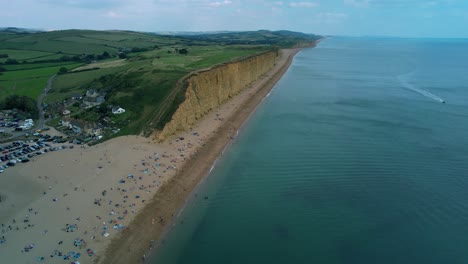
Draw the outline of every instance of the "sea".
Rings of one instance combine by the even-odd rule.
[[[148,263],[154,264],[307,263],[344,264],[446,263],[455,264],[468,263],[468,39],[421,39],[332,37],[322,41],[317,47],[303,50],[297,55],[288,71],[242,128],[233,143],[216,163],[212,172],[194,192]]]

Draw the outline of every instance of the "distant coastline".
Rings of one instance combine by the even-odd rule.
[[[251,115],[289,68],[295,55],[304,47],[282,50],[281,58],[267,76],[259,79],[252,86],[254,87],[244,99],[237,102],[237,109],[229,118],[225,119],[216,131],[195,154],[192,158],[188,159],[181,169],[165,184],[158,190],[151,201],[136,217],[127,230],[113,240],[107,249],[100,263],[133,263],[144,260],[150,250],[159,245],[175,219],[185,203],[187,198],[196,187],[209,173],[214,163],[236,135],[237,131]],[[148,224],[154,220],[155,214],[165,223],[148,228]],[[243,95],[239,95],[222,105],[230,104],[237,98]],[[320,40],[308,46],[313,48]]]

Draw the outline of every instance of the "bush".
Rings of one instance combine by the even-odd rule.
[[[30,114],[35,117],[37,117],[38,113],[38,112],[35,100],[26,96],[13,95],[9,95],[0,105],[0,109],[17,109]]]
[[[18,64],[18,61],[17,60],[8,58],[5,62],[5,64]]]
[[[65,67],[62,67],[60,68],[58,73],[61,74],[67,73],[68,71],[69,70]]]

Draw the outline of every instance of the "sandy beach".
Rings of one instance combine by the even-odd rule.
[[[219,157],[226,145],[234,139],[238,130],[289,67],[294,56],[300,49],[282,50],[282,56],[273,69],[236,96],[208,114],[190,131],[183,132],[162,143],[155,143],[151,139],[135,136],[120,137],[95,146],[66,149],[33,158],[30,163],[17,166],[0,175],[0,217],[1,231],[0,238],[5,241],[0,246],[0,254],[4,263],[36,263],[41,260],[45,263],[70,263],[76,258],[81,263],[140,263],[151,246],[157,246],[165,229],[171,224],[189,194],[208,173],[214,161]]]

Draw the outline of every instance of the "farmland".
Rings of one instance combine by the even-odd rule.
[[[16,94],[19,95],[24,95],[36,99],[45,87],[49,77],[57,73],[61,67],[66,67],[72,69],[81,65],[76,63],[74,64],[60,64],[53,66],[50,64],[43,65],[45,66],[40,68],[41,64],[37,65],[38,68],[33,68],[25,67],[25,69],[17,68],[10,69],[6,67],[7,71],[0,76],[0,90],[2,91],[0,94],[0,100],[1,100],[10,95]],[[21,65],[13,65],[17,67]]]
[[[117,128],[118,134],[138,134],[161,128],[175,110],[185,91],[179,90],[173,93],[177,81],[194,70],[205,68],[221,63],[283,47],[292,47],[317,40],[317,36],[284,31],[278,32],[264,31],[183,36],[168,36],[126,31],[63,30],[59,31],[32,33],[0,33],[0,101],[12,94],[23,95],[36,99],[42,92],[49,77],[60,72],[55,79],[51,88],[44,102],[51,106],[50,113],[52,117],[59,118],[60,109],[69,109],[73,118],[91,122],[98,122],[107,116],[111,106],[119,106],[127,110],[124,115],[111,117],[110,122]],[[78,106],[84,102],[70,99],[78,94],[82,96],[89,90],[97,90],[105,99],[105,103],[85,110]],[[167,117],[156,124],[147,125],[154,116],[160,114]],[[171,104],[163,106],[163,102],[171,100]]]

